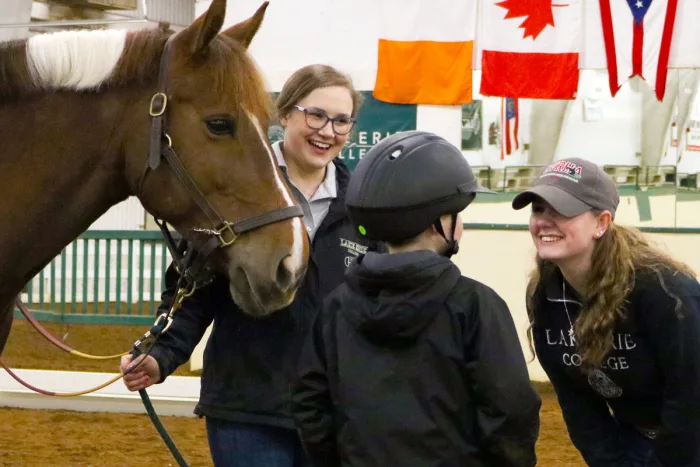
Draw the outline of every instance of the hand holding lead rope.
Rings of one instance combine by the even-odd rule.
[[[124,384],[129,391],[139,391],[159,382],[161,378],[160,369],[156,360],[150,355],[142,354],[138,356],[127,355],[122,357],[120,364],[120,368],[124,376]]]
[[[145,389],[151,385],[161,381],[160,368],[156,360],[149,354],[158,338],[170,327],[174,315],[179,309],[184,299],[193,294],[196,287],[194,283],[189,291],[185,286],[179,288],[168,312],[159,314],[150,330],[134,343],[132,355],[122,357],[121,368],[124,373],[124,383],[130,391],[138,391],[149,417],[171,453],[180,467],[187,467],[188,465],[175,445],[156,413]],[[142,352],[142,348],[147,348],[146,353]]]

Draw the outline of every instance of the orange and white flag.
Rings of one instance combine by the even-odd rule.
[[[380,12],[380,31],[378,45],[378,69],[373,95],[378,100],[392,103],[409,104],[457,105],[472,102],[472,59],[477,17],[477,0],[379,0]]]

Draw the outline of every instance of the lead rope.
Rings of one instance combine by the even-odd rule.
[[[168,448],[171,454],[175,459],[180,467],[188,467],[188,465],[181,454],[157,415],[148,395],[145,389],[139,390],[139,395],[141,396],[142,402],[153,424]]]
[[[177,293],[167,313],[160,313],[151,328],[133,344],[134,359],[145,353],[147,357],[154,347],[157,340],[170,327],[174,315],[180,308],[184,299],[192,295],[196,289],[196,282],[189,289],[182,286],[186,280],[183,273],[180,279]],[[77,351],[61,342],[36,320],[23,302],[17,297],[16,302],[22,314],[26,317],[39,333],[55,346],[73,355],[93,359],[105,359],[118,358],[131,352],[107,356],[98,356]],[[135,365],[123,373],[102,384],[90,389],[67,393],[61,393],[45,390],[34,386],[24,381],[6,365],[0,357],[0,366],[14,379],[20,384],[30,390],[44,395],[56,397],[76,397],[94,392],[112,384],[139,367],[139,365]],[[140,389],[139,394],[149,417],[174,458],[180,467],[189,467],[157,415],[148,395],[145,389]]]
[[[16,300],[16,304],[18,308],[27,321],[44,337],[55,346],[73,355],[88,359],[101,360],[105,360],[119,358],[125,355],[129,354],[129,352],[125,352],[118,354],[102,356],[104,355],[94,355],[77,351],[64,343],[54,336],[34,317],[23,302],[18,297]]]
[[[152,339],[152,344],[148,347],[147,356],[162,333],[166,332],[172,322],[172,318],[174,314],[181,306],[183,300],[193,294],[197,286],[193,284],[191,290],[180,287],[173,302],[168,313],[159,315],[152,329],[146,333],[143,337],[134,343],[133,349],[134,359],[138,357],[142,352],[142,345]],[[156,413],[145,388],[139,390],[140,397],[150,419],[166,445],[168,449],[180,467],[188,467],[187,463],[178,449]],[[162,329],[157,329],[158,321],[164,316],[165,322]],[[137,365],[126,372],[131,371],[139,366]]]
[[[168,312],[159,314],[150,330],[134,343],[134,352],[149,354],[159,336],[167,330],[171,323],[173,314],[179,309],[183,300],[194,292],[194,287],[190,290],[180,288],[172,305]],[[105,356],[89,354],[72,349],[50,333],[44,326],[40,324],[18,297],[15,301],[21,312],[38,332],[52,344],[60,349],[77,356],[88,359],[102,360],[119,358],[131,352]],[[58,397],[74,397],[91,393],[110,385],[135,369],[133,368],[96,387],[82,391],[67,393],[58,393],[38,388],[24,381],[6,365],[0,357],[0,366],[6,370],[16,381],[31,390],[41,394]],[[144,353],[144,344],[150,344]]]

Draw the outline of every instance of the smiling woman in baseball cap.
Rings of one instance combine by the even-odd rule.
[[[609,175],[591,161],[575,158],[554,162],[546,168],[534,187],[519,194],[511,203],[516,210],[532,205],[529,229],[537,250],[536,265],[527,288],[527,308],[531,326],[530,333],[537,356],[556,391],[572,441],[590,466],[663,467],[700,466],[700,286],[693,271],[650,245],[638,230],[617,225],[613,222],[620,199],[615,186]]]

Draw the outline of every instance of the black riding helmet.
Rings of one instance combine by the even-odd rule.
[[[350,180],[346,195],[346,208],[351,221],[361,234],[373,240],[398,244],[417,236],[433,224],[448,242],[448,256],[457,252],[457,244],[446,237],[439,220],[442,215],[453,214],[452,239],[455,231],[457,214],[466,208],[473,200],[478,192],[492,192],[479,185],[469,165],[460,150],[438,135],[422,131],[408,131],[394,134],[382,140],[369,150],[357,166]]]

